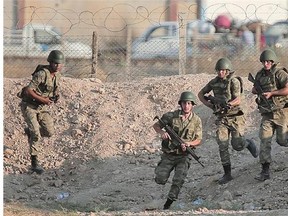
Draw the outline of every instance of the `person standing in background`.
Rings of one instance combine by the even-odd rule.
[[[240,27],[240,32],[241,32],[240,36],[243,43],[243,47],[248,51],[248,50],[249,49],[253,47],[254,47],[255,43],[255,38],[253,32],[249,30],[246,26],[245,27],[244,25]],[[248,48],[247,50],[246,48],[247,48]]]

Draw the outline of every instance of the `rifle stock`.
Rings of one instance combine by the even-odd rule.
[[[154,120],[157,119],[163,126],[164,124],[164,127],[166,131],[170,136],[172,138],[176,140],[177,142],[177,147],[180,148],[182,143],[185,143],[179,136],[170,126],[166,124],[157,116],[156,117],[155,115]],[[202,167],[205,167],[199,159],[200,159],[200,157],[196,155],[193,149],[196,147],[187,147],[186,150]]]

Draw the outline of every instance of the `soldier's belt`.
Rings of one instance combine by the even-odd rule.
[[[164,153],[171,155],[188,155],[186,153],[179,149],[174,149],[176,150],[165,150]]]
[[[25,99],[22,101],[37,108],[42,105],[44,105],[44,104],[35,100],[29,100],[31,99],[25,100]]]

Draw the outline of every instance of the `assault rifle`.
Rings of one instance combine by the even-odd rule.
[[[208,101],[214,105],[215,109],[213,113],[216,114],[226,114],[229,110],[231,108],[228,104],[228,101],[224,99],[213,97],[215,96],[209,95],[208,96],[204,96],[204,99]]]
[[[249,73],[248,78],[248,80],[254,84],[254,88],[256,89],[257,93],[257,94],[268,106],[269,111],[272,111],[273,110],[273,106],[263,94],[264,92],[259,84],[259,82],[255,80],[255,79],[251,73]]]
[[[178,147],[176,148],[181,148],[181,144],[184,143],[185,143],[179,136],[170,126],[166,124],[157,116],[155,116],[154,120],[157,119],[164,127],[166,131],[170,136],[172,139],[176,141],[177,142],[172,144],[174,144]],[[186,147],[186,150],[203,168],[204,166],[199,159],[200,159],[200,157],[196,155],[193,149],[195,149],[195,147]]]

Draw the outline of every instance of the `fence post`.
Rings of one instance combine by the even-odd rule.
[[[198,45],[198,41],[202,39],[200,38],[198,32],[199,34],[198,25],[195,31],[193,31],[192,42],[192,49],[191,66],[191,70],[192,74],[197,74],[198,70],[198,66],[197,59],[199,58],[198,56],[199,50]]]
[[[126,63],[127,61],[126,68],[126,73],[130,75],[131,67],[131,55],[132,45],[131,47],[132,43],[132,32],[131,27],[128,27],[127,32],[127,39],[126,44],[127,42],[126,57]]]
[[[92,67],[91,74],[96,74],[97,70],[98,56],[98,39],[97,34],[94,30],[93,32],[92,41]]]
[[[255,39],[256,43],[255,44],[257,56],[260,52],[261,48],[261,24],[260,24],[256,26],[255,38],[256,40]]]
[[[179,19],[178,26],[179,24],[179,75],[185,75],[186,73],[186,58],[187,60],[186,53],[187,53],[186,49],[186,45],[187,41],[186,34],[187,23],[186,19]],[[179,15],[179,17],[182,17],[182,15]],[[185,16],[185,13],[184,14]]]

